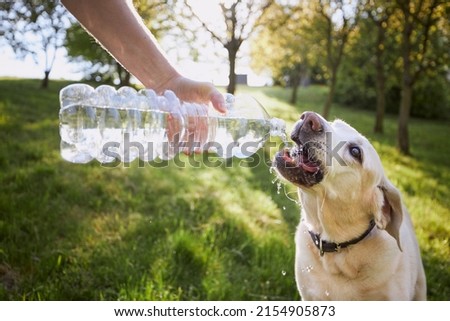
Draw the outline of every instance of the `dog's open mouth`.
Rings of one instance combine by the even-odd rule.
[[[321,148],[314,143],[309,143],[307,144],[298,144],[294,147],[290,149],[286,148],[276,154],[274,162],[274,165],[282,176],[291,182],[298,185],[310,187],[320,182],[323,178],[322,162],[317,158],[317,151]]]
[[[320,170],[320,162],[313,157],[315,156],[311,155],[310,148],[304,148],[304,145],[300,145],[295,147],[291,149],[283,149],[283,157],[287,164],[295,166],[301,167],[305,172],[315,174]]]

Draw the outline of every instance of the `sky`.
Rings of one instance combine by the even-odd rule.
[[[18,59],[12,50],[7,46],[2,46],[0,49],[0,77],[35,78],[43,78],[44,74],[43,54],[38,57],[38,63],[36,64],[32,57],[28,56],[24,59]],[[216,85],[221,86],[225,86],[228,82],[228,65],[225,63],[220,63],[220,58],[215,62],[196,62],[186,59],[182,61],[176,61],[172,58],[172,62],[181,73],[186,76],[195,80],[212,82]],[[58,50],[56,59],[50,75],[50,79],[64,79],[78,81],[82,79],[83,74],[80,70],[80,65],[75,63],[70,63],[67,59],[65,49]],[[270,77],[258,75],[253,72],[245,61],[249,59],[243,58],[238,66],[237,72],[247,74],[248,76],[249,85],[256,86],[263,86],[270,82]]]
[[[167,57],[180,73],[189,78],[200,81],[208,81],[222,87],[228,83],[228,67],[226,59],[217,54],[218,47],[211,46],[211,48],[204,48],[204,50],[210,50],[203,57],[207,56],[210,59],[204,59],[200,62],[194,62],[189,56],[181,54],[184,51],[188,51],[187,48],[176,48],[176,50],[167,50]],[[38,56],[37,63],[29,55],[24,59],[17,59],[14,53],[8,46],[4,44],[0,46],[0,77],[37,78],[43,78],[44,72],[44,55]],[[56,59],[50,75],[50,79],[65,79],[69,80],[80,81],[83,75],[78,64],[69,62],[66,56],[66,50],[62,47],[57,53]],[[213,27],[215,22],[221,21],[220,10],[217,4],[217,0],[189,0],[192,6],[202,20]],[[249,46],[244,44],[241,50],[242,54],[242,58],[237,61],[236,73],[248,74],[248,79],[249,85],[260,86],[270,83],[270,79],[267,75],[263,76],[256,75],[249,66]],[[163,48],[171,47],[166,43],[171,39],[162,39],[160,42]]]
[[[2,46],[0,49],[0,77],[36,78],[43,78],[44,74],[44,58],[41,54],[38,58],[38,63],[36,64],[32,57],[28,56],[24,59],[17,59],[13,51],[7,46]],[[82,73],[78,72],[79,66],[68,62],[65,56],[65,50],[63,49],[58,51],[56,59],[52,70],[50,76],[51,79],[66,79],[79,81],[82,77]]]

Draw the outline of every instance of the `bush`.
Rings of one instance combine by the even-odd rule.
[[[428,78],[417,83],[413,93],[413,99],[411,113],[414,116],[423,118],[438,119],[450,119],[450,94],[448,90],[450,83],[443,77],[438,77],[434,78]]]
[[[450,94],[447,89],[450,85],[448,80],[442,75],[438,76],[422,78],[415,86],[413,90],[413,99],[411,109],[411,116],[430,119],[450,119]],[[373,76],[369,71],[348,67],[344,64],[339,76],[335,98],[336,102],[351,106],[355,108],[372,110],[376,109],[376,99],[375,81]],[[392,114],[397,114],[399,109],[401,98],[401,89],[400,84],[386,82],[386,112]]]

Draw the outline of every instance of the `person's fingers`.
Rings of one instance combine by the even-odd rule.
[[[211,103],[214,109],[222,113],[226,113],[226,108],[224,96],[218,91],[212,83],[194,81],[181,76],[171,80],[165,87],[174,91],[178,98],[186,102],[194,103],[193,105],[188,103],[184,108],[188,108],[185,126],[184,142],[185,146],[180,151],[188,155],[192,153],[201,153],[205,148],[209,135],[209,124],[207,116],[208,112],[205,104]],[[202,105],[196,105],[196,103],[204,104]],[[169,132],[175,132],[175,129]]]
[[[222,113],[226,113],[225,101],[223,96],[215,87],[212,83],[204,82],[203,83],[199,83],[193,84],[199,89],[198,94],[199,92],[199,100],[210,102],[211,102],[214,108],[218,111]]]
[[[222,94],[218,91],[212,83],[206,82],[200,82],[189,79],[181,76],[177,79],[173,80],[169,87],[173,90],[180,99],[191,102],[206,103],[211,102],[212,106],[218,111],[222,113],[226,113],[225,101]]]
[[[222,113],[224,113],[227,111],[225,105],[225,101],[223,95],[221,94],[216,90],[214,90],[210,95],[210,100],[214,108],[218,111]]]

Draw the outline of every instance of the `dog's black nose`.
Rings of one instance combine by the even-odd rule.
[[[291,139],[298,144],[302,143],[300,139],[301,134],[313,134],[323,132],[323,128],[322,123],[320,117],[316,113],[307,111],[302,114],[299,120],[295,126],[291,134]]]

